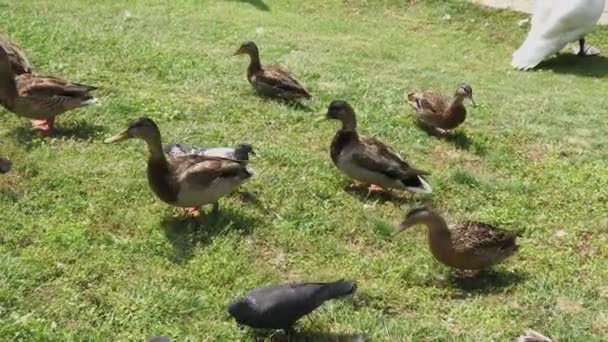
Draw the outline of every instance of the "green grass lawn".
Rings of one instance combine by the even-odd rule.
[[[529,327],[559,340],[599,340],[608,335],[608,141],[606,117],[608,60],[602,57],[582,60],[566,55],[544,65],[543,71],[523,73],[510,70],[510,55],[524,38],[528,27],[516,26],[523,15],[482,9],[459,0],[397,1],[334,0],[200,1],[0,0],[0,29],[23,48],[37,71],[97,86],[102,106],[70,112],[58,118],[56,136],[43,139],[30,132],[29,121],[0,110],[0,154],[14,161],[12,172],[0,178],[0,339],[23,341],[109,341],[140,340],[153,335],[170,335],[178,341],[221,341],[254,339],[225,316],[225,305],[233,298],[258,285],[293,280],[357,279],[360,289],[353,300],[331,302],[300,323],[299,330],[313,333],[311,340],[361,334],[374,341],[431,340],[512,340]],[[147,150],[140,140],[104,146],[103,139],[125,128],[129,121],[144,114],[158,122],[165,142],[231,146],[244,140],[253,144],[258,153],[251,165],[257,176],[242,188],[257,195],[260,204],[247,203],[236,195],[222,200],[219,216],[202,218],[198,223],[173,220],[174,209],[157,200],[148,186],[145,173]],[[348,181],[332,164],[327,150],[338,124],[314,122],[332,99],[346,99],[357,109],[361,134],[377,136],[400,151],[417,167],[431,171],[432,196],[408,195],[401,202],[370,198],[343,191]],[[430,202],[453,222],[463,219],[481,220],[521,232],[520,253],[477,281],[460,281],[430,256],[421,226],[391,239],[391,229],[411,206]],[[429,137],[416,126],[403,96],[405,90],[434,88],[452,92],[462,80],[470,82],[479,106],[471,109],[456,144]],[[289,67],[314,94],[310,112],[257,98],[244,77],[248,59],[231,55],[247,39],[259,43],[263,63],[280,63]],[[608,28],[598,27],[587,39],[608,52]]]

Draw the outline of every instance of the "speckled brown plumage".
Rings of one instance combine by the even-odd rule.
[[[428,237],[430,249],[435,258],[448,266],[463,270],[480,270],[491,266],[504,260],[517,251],[516,238],[516,232],[505,231],[490,224],[472,221],[462,222],[449,227],[443,217],[429,208],[424,207],[410,210],[401,224],[400,231],[404,230],[414,225],[423,224],[428,227]]]
[[[469,85],[463,84],[457,90],[453,97],[446,96],[442,94],[428,91],[424,92],[411,92],[407,94],[408,103],[416,110],[419,120],[429,127],[440,130],[443,133],[448,130],[454,129],[463,123],[466,119],[467,111],[463,103],[465,98],[470,98],[472,101],[472,89]]]
[[[70,110],[91,104],[97,101],[90,93],[95,87],[69,82],[56,77],[44,76],[27,73],[15,75],[5,49],[0,47],[0,104],[8,110],[20,116],[32,119],[49,119]]]
[[[288,70],[280,66],[262,66],[260,60],[258,47],[252,42],[247,42],[242,44],[235,54],[248,54],[250,57],[250,63],[247,70],[247,79],[259,95],[267,97],[291,101],[302,99],[307,99],[311,98],[311,94],[295,78],[291,76]]]

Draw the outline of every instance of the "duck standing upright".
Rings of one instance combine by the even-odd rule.
[[[512,64],[513,68],[523,70],[531,69],[550,56],[557,53],[569,43],[579,40],[579,56],[586,56],[588,50],[585,46],[585,36],[593,29],[600,17],[605,5],[605,0],[571,0],[565,1],[543,0],[536,0],[532,20],[530,32],[522,45],[513,55]]]
[[[411,92],[407,94],[408,103],[416,110],[418,118],[423,124],[441,134],[445,134],[449,131],[457,127],[465,121],[467,113],[466,108],[463,103],[464,99],[469,98],[475,107],[476,103],[473,99],[473,94],[472,87],[467,84],[462,84],[457,89],[454,96],[450,97],[434,92],[427,91],[423,92]]]
[[[257,46],[254,42],[246,42],[241,45],[239,49],[235,52],[235,55],[246,54],[250,56],[250,63],[247,70],[247,79],[259,95],[266,97],[288,101],[295,101],[301,99],[307,99],[311,98],[311,94],[295,78],[291,76],[289,72],[283,68],[278,66],[262,66],[260,61],[259,50]]]
[[[421,193],[432,193],[431,188],[423,176],[430,174],[412,167],[394,150],[377,139],[360,136],[357,132],[356,116],[353,108],[346,101],[334,100],[329,106],[325,119],[341,120],[342,126],[336,133],[330,147],[330,156],[337,168],[354,180],[371,186],[369,191],[378,190],[378,186],[387,189],[398,189]]]
[[[192,217],[200,216],[200,206],[212,203],[214,212],[219,209],[218,200],[233,191],[253,175],[246,168],[246,163],[229,159],[205,156],[194,153],[188,153],[172,156],[168,159],[163,151],[160,130],[153,120],[146,117],[142,117],[133,121],[126,130],[104,141],[106,143],[114,143],[134,138],[138,138],[144,140],[148,146],[149,153],[147,173],[149,185],[155,194],[165,203],[186,209]]]
[[[54,77],[37,75],[30,73],[24,73],[17,75],[13,70],[13,64],[11,54],[4,47],[0,46],[0,104],[9,111],[26,118],[38,120],[44,120],[37,125],[34,121],[34,127],[46,136],[52,132],[56,116],[67,111],[93,104],[99,101],[89,93],[97,88],[95,87],[70,82]]]
[[[517,250],[516,239],[517,233],[506,231],[485,223],[470,221],[466,221],[449,227],[443,217],[433,210],[427,207],[419,207],[409,211],[400,225],[397,234],[415,225],[422,224],[428,226],[428,241],[431,252],[438,261],[450,267],[465,271],[477,271],[487,268],[500,262],[514,254]]]

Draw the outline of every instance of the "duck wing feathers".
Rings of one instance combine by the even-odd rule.
[[[16,80],[18,93],[22,96],[42,97],[61,96],[78,98],[91,96],[87,93],[98,88],[95,87],[71,82],[56,77],[48,76],[42,76],[30,74],[24,74],[17,77]]]
[[[455,248],[463,250],[478,250],[493,249],[498,250],[509,247],[514,247],[517,234],[516,232],[508,231],[501,229],[489,224],[475,221],[465,221],[454,226],[450,229],[452,233],[452,238]]]
[[[417,92],[413,93],[408,93],[408,101],[411,106],[418,112],[418,114],[424,117],[443,116],[450,102],[450,98],[438,93],[430,92]]]
[[[375,138],[361,137],[360,142],[352,153],[352,161],[362,167],[369,170],[381,173],[393,179],[401,179],[413,176],[418,176],[427,175],[430,173],[413,168],[394,150]]]
[[[311,97],[310,93],[294,78],[290,74],[284,67],[278,66],[266,66],[259,72],[255,74],[256,81],[264,84],[270,87],[277,88],[283,91],[298,94],[303,97],[307,98]]]
[[[245,169],[245,164],[238,161],[224,158],[202,156],[202,155],[191,154],[189,155],[179,155],[171,158],[170,162],[174,169],[178,183],[195,185],[199,187],[205,187],[210,185],[214,182],[223,178],[239,177],[243,179],[249,178],[251,174]]]

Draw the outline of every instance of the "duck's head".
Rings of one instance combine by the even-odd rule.
[[[127,129],[105,140],[104,143],[115,143],[134,138],[138,138],[148,142],[160,140],[160,132],[158,127],[152,119],[145,117],[141,117],[131,122]]]
[[[241,143],[236,146],[235,151],[235,157],[239,160],[248,160],[249,156],[249,154],[256,155],[252,145],[247,143]]]
[[[399,225],[398,229],[397,234],[411,227],[421,223],[425,222],[433,217],[433,212],[431,208],[427,206],[421,206],[423,207],[418,207],[410,210],[405,216],[403,221]]]
[[[458,87],[456,91],[455,96],[461,98],[469,98],[474,106],[476,106],[476,104],[473,98],[473,92],[472,88],[469,84],[465,83],[463,83]]]
[[[238,50],[234,53],[234,55],[249,54],[247,55],[253,56],[257,55],[259,53],[257,45],[253,42],[250,41],[242,43]]]
[[[352,107],[348,102],[340,100],[333,100],[330,104],[326,113],[324,119],[329,120],[338,120],[342,122],[344,127],[348,129],[354,129],[356,126],[356,121],[354,109]]]

